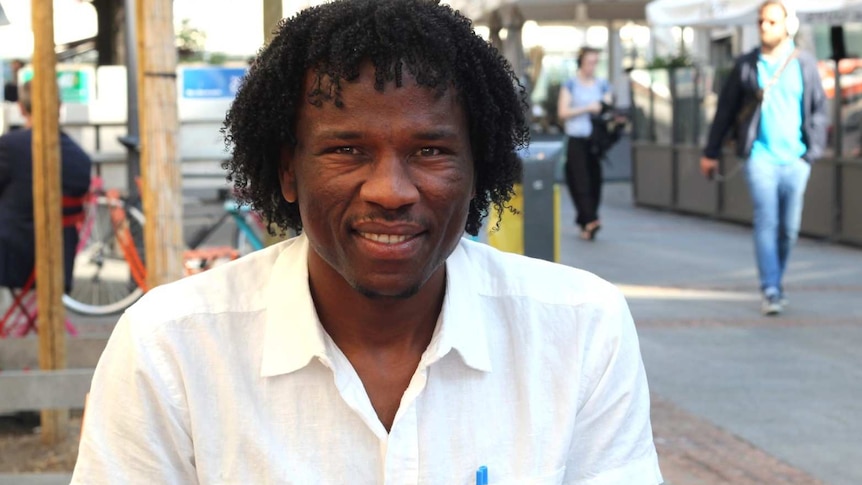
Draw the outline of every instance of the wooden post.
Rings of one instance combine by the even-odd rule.
[[[150,288],[179,279],[183,274],[182,254],[184,249],[182,233],[182,202],[180,160],[177,145],[178,124],[176,74],[177,62],[172,15],[172,0],[137,0],[137,23],[139,114],[141,145],[141,192],[146,220],[144,232],[148,287]]]
[[[59,145],[59,106],[56,75],[56,60],[54,40],[53,1],[31,1],[34,43],[33,76],[31,87],[33,134],[32,141],[35,242],[39,347],[39,363],[42,370],[64,369],[66,365],[65,315],[62,303],[64,276],[61,195],[61,163]],[[42,442],[53,446],[64,440],[68,430],[68,409],[49,409],[41,411]]]
[[[267,44],[273,39],[273,31],[278,23],[283,18],[282,0],[263,0],[263,23],[264,43]]]

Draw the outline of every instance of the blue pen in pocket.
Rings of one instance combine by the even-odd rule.
[[[478,468],[476,472],[476,485],[488,485],[488,468],[483,465]]]

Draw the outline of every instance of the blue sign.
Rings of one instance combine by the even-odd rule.
[[[182,97],[190,99],[234,98],[241,82],[246,73],[246,68],[229,68],[214,66],[186,68],[182,70]]]

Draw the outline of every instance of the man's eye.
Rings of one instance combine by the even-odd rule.
[[[419,155],[427,157],[430,156],[438,156],[442,153],[440,149],[439,148],[429,147],[424,147],[419,150]]]
[[[338,147],[332,150],[333,153],[340,154],[353,155],[357,153],[357,152],[356,148],[347,146],[345,147]]]

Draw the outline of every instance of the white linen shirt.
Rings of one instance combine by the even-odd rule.
[[[308,240],[303,235],[201,274],[152,290],[121,317],[97,366],[88,402],[73,484],[475,484],[477,467],[487,466],[490,484],[577,484],[581,485],[658,484],[661,480],[649,419],[649,394],[635,329],[626,303],[617,288],[591,274],[576,269],[510,254],[464,239],[446,262],[446,292],[437,328],[403,396],[389,434],[381,424],[353,367],[320,325],[309,290],[307,266]]]

